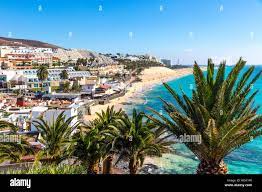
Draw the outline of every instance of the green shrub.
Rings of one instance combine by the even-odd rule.
[[[58,165],[60,166],[52,165],[45,165],[43,166],[36,166],[31,168],[27,170],[9,170],[5,172],[0,172],[0,174],[85,174],[86,172],[86,168],[80,165]]]

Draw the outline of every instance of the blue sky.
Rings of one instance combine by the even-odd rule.
[[[235,62],[238,57],[242,56],[251,64],[262,64],[262,20],[262,0],[0,0],[0,36],[10,36],[16,38],[25,38],[45,41],[59,45],[68,48],[83,48],[99,52],[126,53],[149,53],[159,57],[173,59],[174,64],[179,57],[180,63],[192,64],[195,59],[200,63],[204,64],[210,56],[216,60],[227,59],[229,63]]]

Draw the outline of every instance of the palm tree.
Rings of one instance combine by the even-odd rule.
[[[70,82],[68,81],[64,81],[67,80],[69,77],[69,75],[67,71],[65,70],[64,70],[60,73],[60,77],[63,81],[63,85],[62,88],[63,92],[69,92],[70,90]]]
[[[114,106],[110,107],[108,107],[106,111],[102,111],[101,113],[96,113],[97,117],[94,121],[100,131],[105,130],[111,131],[111,135],[112,134],[116,135],[118,132],[118,126],[121,126],[122,119],[125,115],[124,111],[121,110],[117,111],[114,108]],[[104,174],[108,174],[112,173],[112,163],[114,155],[114,148],[113,144],[109,139],[108,144],[112,143],[111,144],[111,147],[107,153],[104,163],[105,167],[103,167],[104,173]]]
[[[31,154],[33,154],[33,150],[32,149],[29,145],[22,137],[22,136],[17,135],[17,131],[20,129],[17,126],[12,123],[5,121],[0,120],[0,130],[3,129],[8,129],[11,131],[7,134],[1,136],[8,137],[14,137],[14,136],[20,139],[20,142],[5,142],[1,143],[0,141],[0,163],[6,161],[4,160],[9,160],[12,162],[19,162],[23,156]]]
[[[92,65],[95,60],[95,58],[94,57],[90,57],[88,60],[89,65]]]
[[[58,164],[65,159],[70,155],[68,149],[70,145],[71,139],[71,137],[73,133],[78,127],[78,122],[72,124],[75,118],[75,116],[67,118],[66,117],[63,112],[56,117],[58,118],[54,118],[52,122],[46,120],[42,117],[38,118],[37,120],[33,121],[33,123],[36,127],[40,133],[39,141],[45,146],[44,149],[44,153],[43,153],[47,160],[47,163],[53,163]]]
[[[0,130],[3,129],[9,129],[12,134],[16,134],[19,129],[17,126],[12,123],[6,121],[0,120]]]
[[[98,174],[99,172],[99,163],[101,162],[105,155],[107,150],[107,146],[105,144],[105,135],[99,131],[95,124],[91,122],[90,124],[91,128],[85,132],[80,132],[76,137],[75,144],[72,150],[73,151],[73,155],[77,157],[84,165],[87,169],[87,174]]]
[[[67,81],[63,83],[62,90],[64,92],[69,92],[70,90],[70,83],[71,82]]]
[[[116,126],[125,113],[121,110],[115,112],[114,107],[108,107],[106,111],[102,111],[101,113],[96,113],[97,118],[90,122],[86,125],[81,126],[81,131],[78,136],[75,136],[76,140],[75,139],[76,144],[73,148],[73,155],[79,158],[87,168],[87,174],[97,174],[99,171],[99,164],[101,163],[100,167],[104,166],[103,167],[103,173],[108,174],[112,173],[112,162],[114,153],[113,148],[113,141],[118,130]]]
[[[115,138],[114,143],[115,148],[119,151],[119,158],[117,162],[122,159],[128,159],[129,163],[129,168],[130,174],[136,174],[139,168],[143,166],[144,160],[146,156],[156,156],[161,157],[163,153],[170,152],[170,145],[175,143],[166,140],[171,136],[167,132],[165,128],[157,126],[151,121],[149,119],[145,120],[145,114],[140,112],[139,114],[134,108],[131,120],[127,115],[122,119],[124,123],[123,126],[119,126],[119,135]]]
[[[255,67],[249,67],[247,71],[240,75],[246,63],[241,57],[226,78],[225,73],[225,62],[221,63],[215,75],[214,66],[211,59],[208,60],[207,72],[206,77],[196,62],[194,65],[194,75],[196,87],[192,92],[192,98],[189,98],[183,91],[181,96],[172,89],[168,84],[164,83],[164,85],[171,94],[175,100],[176,105],[161,99],[163,103],[164,109],[168,116],[162,115],[157,112],[152,110],[161,119],[154,118],[150,118],[158,125],[164,126],[176,136],[185,135],[200,135],[202,139],[201,144],[195,143],[184,143],[197,157],[200,161],[197,171],[198,174],[226,174],[228,170],[226,165],[223,160],[225,156],[237,148],[262,134],[261,126],[262,122],[261,115],[256,114],[258,107],[254,107],[254,98],[259,91],[251,91],[252,86],[261,75],[261,70],[253,79],[251,76]]]
[[[65,70],[63,70],[60,74],[60,78],[64,80],[68,79],[69,77],[69,75],[67,71]]]
[[[6,62],[2,62],[1,64],[1,68],[2,70],[6,70],[10,67],[9,66]]]
[[[44,65],[42,65],[38,68],[37,72],[37,76],[39,80],[40,82],[41,80],[42,86],[43,88],[43,83],[46,79],[47,81],[48,75],[48,68]],[[41,89],[42,91],[42,88]]]
[[[72,91],[76,92],[80,92],[81,90],[81,85],[77,82],[79,81],[75,80],[72,85],[72,89],[71,87]]]
[[[110,106],[112,107],[107,107],[106,111],[103,111],[102,109],[101,113],[96,113],[97,119],[96,117],[95,121],[98,126],[100,130],[102,130],[110,128],[110,125],[114,125],[112,124],[118,121],[119,122],[125,114],[121,109],[117,111],[114,108],[114,106]],[[111,127],[112,129],[112,126]]]
[[[26,141],[22,140],[21,143],[10,142],[4,143],[0,143],[0,163],[5,162],[3,161],[9,160],[13,163],[16,163],[21,161],[22,157],[26,155],[33,154],[34,152],[33,150]]]
[[[87,58],[78,58],[76,64],[76,66],[80,66],[81,65],[86,66],[87,62]]]

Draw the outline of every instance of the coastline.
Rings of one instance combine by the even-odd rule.
[[[138,98],[140,98],[142,94],[143,94],[148,91],[149,91],[154,87],[164,82],[168,82],[185,76],[190,75],[193,73],[193,68],[170,69],[165,67],[152,67],[148,69],[145,69],[139,77],[139,78],[143,81],[139,82],[132,83],[132,86],[128,89],[126,94],[124,96],[111,100],[110,103],[103,105],[99,105],[91,106],[91,115],[85,115],[84,118],[87,122],[96,118],[96,112],[100,112],[102,110],[106,110],[108,106],[109,107],[114,106],[116,110],[124,109],[131,105],[125,105],[123,104],[132,101],[132,103],[143,102],[145,102]],[[151,167],[158,167],[159,165],[159,161],[160,159],[156,157],[146,157],[145,159],[144,166],[143,165],[144,169],[146,164],[147,165],[149,166],[147,171],[145,172],[150,172]],[[120,165],[119,169],[121,173],[125,173],[123,167]],[[206,67],[202,67],[202,69],[206,70]]]
[[[84,118],[87,122],[88,121],[95,119],[96,115],[95,113],[98,112],[98,113],[102,110],[106,110],[108,106],[109,107],[114,106],[116,110],[118,110],[129,106],[124,104],[133,100],[138,100],[139,103],[139,95],[144,93],[150,90],[155,86],[161,84],[161,83],[170,81],[189,75],[193,73],[193,68],[192,68],[170,69],[165,67],[150,67],[152,68],[145,69],[139,77],[141,80],[141,82],[136,82],[131,84],[133,85],[127,89],[127,93],[123,96],[112,100],[107,104],[103,105],[99,105],[91,106],[91,115],[85,115]]]

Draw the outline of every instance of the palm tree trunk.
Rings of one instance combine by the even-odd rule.
[[[99,169],[98,164],[97,162],[93,162],[95,163],[90,163],[87,168],[87,174],[98,174],[99,173]]]
[[[227,166],[222,159],[219,163],[212,161],[204,161],[204,160],[200,162],[198,166],[197,173],[198,174],[211,174],[215,175],[222,174],[224,175],[227,174],[228,171]]]
[[[138,168],[137,164],[133,158],[131,160],[130,158],[129,165],[129,170],[130,174],[133,174],[131,175],[136,174],[137,174]]]
[[[104,160],[103,165],[103,174],[112,174],[113,173],[112,168],[113,167],[112,163],[113,159],[113,155],[110,155]]]
[[[40,90],[42,95],[43,89],[43,81],[41,81],[41,89]]]

